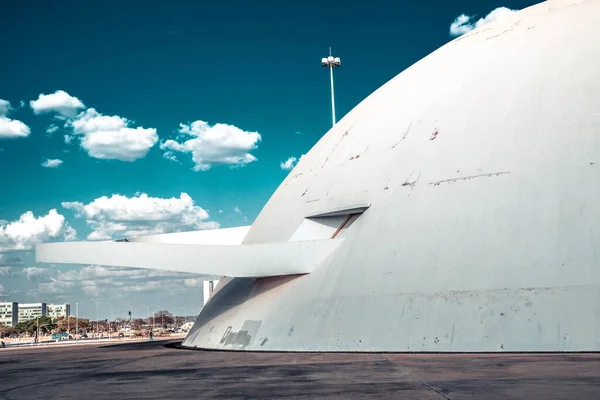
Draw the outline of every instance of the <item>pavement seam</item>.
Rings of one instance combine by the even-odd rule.
[[[407,373],[410,377],[419,382],[428,389],[434,392],[446,400],[452,400],[446,396],[442,393],[431,386],[426,382],[420,379],[414,375],[406,368],[398,364],[390,359],[386,356],[383,357],[390,363],[397,368],[398,368]]]

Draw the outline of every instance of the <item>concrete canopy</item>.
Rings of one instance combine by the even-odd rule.
[[[288,241],[301,231],[304,239],[324,239],[331,231],[306,228],[309,223],[344,227],[332,235],[344,242],[310,274],[284,277],[222,279],[183,344],[190,347],[241,350],[311,351],[600,351],[600,197],[600,21],[600,0],[567,0],[544,2],[463,35],[407,69],[368,97],[331,129],[298,164],[268,202],[244,239],[244,245]],[[331,215],[354,215],[352,224],[326,221]]]

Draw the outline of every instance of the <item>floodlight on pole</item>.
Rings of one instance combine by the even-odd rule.
[[[334,89],[333,68],[340,67],[341,65],[341,61],[339,57],[333,57],[331,54],[331,46],[329,49],[329,56],[325,58],[322,58],[322,67],[328,67],[330,71],[331,98],[332,114],[332,119],[333,127],[336,123],[335,108]]]

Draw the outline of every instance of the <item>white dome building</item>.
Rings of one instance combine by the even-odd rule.
[[[276,249],[273,254],[260,250],[250,265],[263,267],[259,274],[221,274],[238,277],[222,279],[182,345],[215,349],[282,351],[496,352],[501,351],[600,351],[600,67],[600,0],[566,0],[541,3],[475,30],[452,41],[392,79],[353,109],[312,148],[275,192],[237,249]],[[64,257],[40,257],[52,262],[65,262]]]

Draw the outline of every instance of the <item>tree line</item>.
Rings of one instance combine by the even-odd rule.
[[[115,332],[124,327],[129,327],[134,330],[139,330],[150,325],[166,328],[173,325],[180,326],[187,322],[184,317],[176,316],[165,310],[157,311],[151,318],[137,318],[129,319],[118,318],[113,321],[104,320],[94,321],[84,318],[68,317],[59,317],[53,320],[46,316],[21,322],[14,326],[4,326],[0,325],[0,338],[8,337],[35,336],[39,327],[40,335],[45,335],[53,333],[63,333],[74,334],[93,331],[109,332],[110,331]]]

